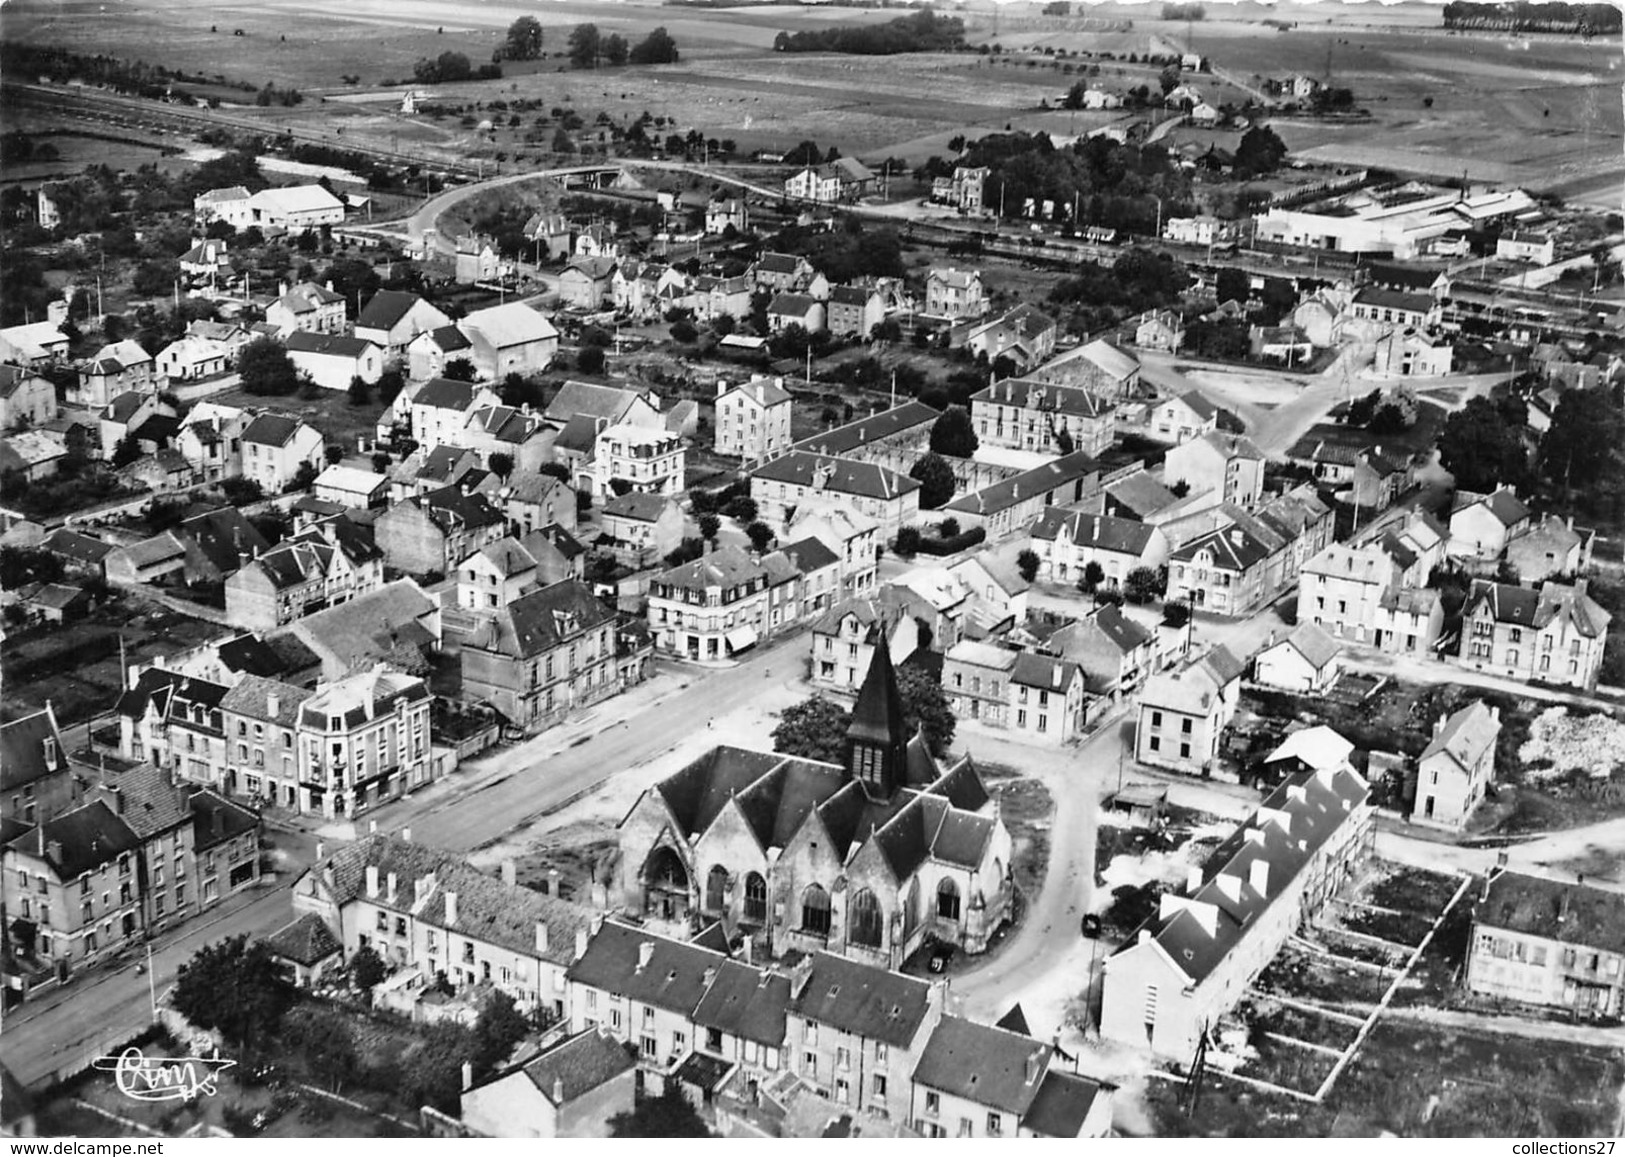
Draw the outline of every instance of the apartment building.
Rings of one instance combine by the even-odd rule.
[[[1584,1017],[1618,1017],[1625,1009],[1625,894],[1593,886],[1497,868],[1487,877],[1475,904],[1465,984],[1474,994],[1525,1004],[1565,1009]]]
[[[1461,666],[1522,680],[1562,684],[1595,690],[1612,617],[1587,595],[1586,579],[1567,585],[1548,582],[1534,589],[1474,579],[1464,605],[1462,635],[1456,662]]]

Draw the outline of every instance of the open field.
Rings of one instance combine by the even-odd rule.
[[[966,12],[969,43],[997,42],[1005,51],[1000,58],[967,53],[874,57],[770,53],[777,32],[838,23],[874,23],[894,17],[886,10],[776,6],[706,9],[569,1],[538,8],[512,3],[453,4],[446,0],[360,0],[337,11],[300,0],[223,10],[135,0],[111,14],[93,0],[22,0],[8,8],[7,35],[14,40],[143,58],[224,81],[297,86],[311,98],[295,109],[244,110],[269,123],[345,129],[345,137],[383,143],[394,139],[468,155],[479,144],[452,124],[434,125],[395,114],[391,95],[346,89],[341,77],[359,75],[362,88],[409,78],[414,61],[452,49],[484,62],[514,17],[534,13],[546,29],[544,60],[509,65],[503,80],[435,89],[440,101],[533,100],[624,120],[647,110],[749,149],[790,146],[807,136],[869,159],[897,155],[913,163],[945,148],[948,137],[1022,127],[1070,135],[1128,115],[1046,112],[1076,76],[1064,67],[1099,64],[1098,82],[1118,89],[1155,81],[1155,70],[1121,58],[1183,45],[1187,25],[1146,19],[1146,9],[1093,7],[1076,18],[1045,17],[1029,5]],[[1620,171],[1621,107],[1604,87],[1617,83],[1619,61],[1611,45],[1599,42],[1445,34],[1426,6],[1339,13],[1335,29],[1319,9],[1305,8],[1297,28],[1275,33],[1260,21],[1285,18],[1278,11],[1248,7],[1189,27],[1217,72],[1192,78],[1211,100],[1240,102],[1261,77],[1303,69],[1352,88],[1372,118],[1346,124],[1279,118],[1274,124],[1296,153],[1333,163],[1364,164],[1562,187],[1595,197],[1609,196],[1607,176]],[[681,63],[669,67],[567,72],[562,50],[570,27],[586,21],[633,38],[664,24],[684,52]],[[207,93],[242,102],[249,94],[224,86]],[[1518,146],[1510,156],[1504,133],[1516,129]],[[1046,57],[1045,48],[1093,57]]]

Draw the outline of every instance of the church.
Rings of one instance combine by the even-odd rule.
[[[867,673],[847,733],[845,766],[722,745],[646,791],[618,826],[620,904],[648,922],[696,927],[720,921],[726,933],[747,935],[753,950],[772,953],[829,951],[895,969],[930,936],[976,954],[1009,915],[1011,840],[997,806],[968,755],[945,767],[930,753],[923,734],[908,734],[895,672],[886,648],[878,647]]]

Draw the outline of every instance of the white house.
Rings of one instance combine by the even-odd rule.
[[[368,384],[376,383],[383,371],[383,350],[372,341],[359,338],[302,331],[289,334],[285,344],[289,358],[296,368],[309,375],[316,384],[328,389],[343,390],[350,386],[352,379],[357,378]]]
[[[500,381],[511,373],[528,374],[545,370],[557,353],[559,332],[549,319],[527,305],[515,302],[475,311],[468,314],[458,325],[471,344],[470,359],[485,378]]]
[[[717,385],[718,393],[715,403],[715,449],[718,454],[741,458],[747,461],[764,460],[790,449],[792,397],[783,387],[783,378],[754,377],[749,381],[728,388],[720,379]]]
[[[450,319],[440,310],[416,294],[391,290],[379,290],[363,307],[355,321],[354,337],[372,342],[383,350],[387,359],[403,358],[410,343],[421,334],[450,325]]]
[[[308,464],[313,472],[321,470],[325,459],[325,438],[318,430],[296,418],[275,414],[261,414],[242,433],[244,477],[258,483],[267,495],[279,494],[296,478],[302,465]]]
[[[250,198],[251,224],[266,228],[280,228],[292,233],[305,232],[325,225],[342,224],[345,213],[344,202],[319,184],[264,189]]]
[[[1322,628],[1311,622],[1301,622],[1291,633],[1281,640],[1269,643],[1255,658],[1255,678],[1257,682],[1290,691],[1307,694],[1321,694],[1335,682],[1341,671],[1341,646]]]
[[[216,341],[192,335],[183,335],[160,351],[156,359],[158,377],[168,382],[197,380],[225,373],[228,361],[228,350]]]

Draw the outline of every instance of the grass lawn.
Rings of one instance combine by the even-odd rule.
[[[323,434],[329,446],[338,445],[349,455],[356,454],[357,437],[375,438],[378,421],[386,407],[374,398],[365,405],[353,405],[346,391],[321,389],[312,397],[295,394],[277,397],[253,395],[239,386],[208,395],[207,400],[223,405],[277,411],[301,418]]]

